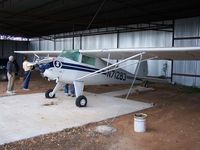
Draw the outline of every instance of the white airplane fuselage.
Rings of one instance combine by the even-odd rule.
[[[74,81],[88,74],[96,71],[102,68],[97,68],[94,66],[78,62],[71,60],[67,58],[62,57],[58,57],[49,63],[49,68],[44,71],[43,75],[49,79],[50,80],[56,80],[60,82],[66,83],[70,83],[70,85]],[[116,69],[118,70],[105,71],[98,73],[93,76],[87,77],[80,80],[84,82],[84,85],[93,85],[112,84],[127,84],[132,82],[134,77],[134,75],[122,69]],[[103,67],[106,67],[106,63],[105,61],[105,66]]]

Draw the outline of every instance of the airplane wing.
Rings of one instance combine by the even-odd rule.
[[[42,56],[50,56],[48,57],[52,56],[50,57],[55,57],[59,55],[62,51],[46,51],[42,50],[44,51],[14,51],[14,53],[22,54],[29,55],[33,54],[34,56],[34,54]]]
[[[160,47],[162,48],[139,48],[121,49],[122,48],[114,49],[110,49],[92,50],[80,50],[80,53],[87,56],[94,57],[104,58],[108,58],[109,53],[110,55],[110,59],[124,59],[142,52],[145,52],[144,56],[143,54],[143,59],[149,59],[147,58],[157,57],[157,59],[164,60],[164,59],[169,60],[200,60],[200,47],[169,47],[165,48]]]

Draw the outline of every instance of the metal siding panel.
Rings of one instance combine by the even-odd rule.
[[[80,37],[75,37],[74,40],[74,49],[80,49]]]
[[[173,80],[175,80],[177,84],[180,84],[188,86],[195,86],[195,78],[191,77],[179,76],[174,75],[176,76],[173,76]]]
[[[191,86],[195,86],[195,78],[193,77],[184,77],[184,85]]]
[[[196,82],[195,86],[200,88],[200,78],[198,77],[196,78]]]
[[[139,47],[168,47],[173,45],[171,45],[172,41],[172,33],[167,32],[155,31],[142,31],[138,32],[134,32],[120,33],[119,38],[119,47],[122,48]]]
[[[180,73],[184,72],[185,61],[174,61],[174,64],[173,73]]]
[[[59,39],[60,40],[55,40],[55,50],[59,50],[63,49],[63,45],[61,40]]]
[[[43,40],[39,41],[42,43],[40,43],[41,49],[39,50],[54,50],[54,41],[48,40]]]
[[[159,68],[158,70],[159,66],[158,68],[159,62],[158,61],[150,60],[148,62],[148,76],[159,76]]]
[[[174,45],[176,47],[189,47],[190,45],[190,47],[194,46],[198,46],[198,40],[194,39],[192,40],[175,40]]]
[[[103,35],[99,35],[91,36],[86,36],[82,37],[82,49],[96,49],[111,48],[117,48],[117,34],[107,34]]]
[[[190,74],[196,74],[196,61],[186,61],[185,72],[185,73]]]
[[[62,42],[63,48],[60,50],[64,50],[62,49],[67,50],[72,50],[73,48],[72,44],[73,46],[73,38],[64,38]]]
[[[73,38],[63,38],[61,39],[56,39],[55,42],[55,50],[71,50],[72,48]]]
[[[142,31],[138,32],[134,32],[120,33],[119,38],[119,47],[122,48],[141,47],[168,47],[172,46],[172,33],[167,32],[155,31]],[[160,76],[164,74],[162,70],[163,68],[163,66],[166,61],[167,60],[161,61],[163,60],[156,61],[158,60],[149,60],[148,63],[148,76]],[[168,67],[167,71],[167,75],[168,77],[171,76],[171,62],[169,61],[167,61]],[[126,69],[127,71],[131,71],[130,70],[127,65]],[[132,69],[131,73],[134,73],[134,69]],[[134,62],[133,60],[132,62]],[[130,63],[129,61],[128,63]]]
[[[178,84],[184,84],[184,77],[182,76],[178,76],[174,75],[173,77],[173,81]]]
[[[35,40],[30,41],[30,50],[39,50],[39,40],[37,39],[33,39]]]
[[[200,75],[200,61],[197,61],[196,64],[196,74],[199,75]]]
[[[196,18],[180,19],[175,21],[175,37],[181,37],[194,36],[198,36],[199,32],[199,24],[200,18],[198,17],[194,17]]]
[[[192,37],[199,36],[200,34],[199,32],[200,28],[200,17],[194,17],[196,18],[180,19],[175,21],[175,37]],[[189,74],[195,75],[199,75],[200,72],[199,67],[199,61],[174,61],[174,73]],[[197,77],[189,77],[185,76],[181,77],[182,76],[176,76],[178,77],[173,77],[173,81],[178,83],[190,86],[200,86],[199,82],[199,78],[197,81]],[[196,39],[188,39],[186,40],[175,40],[174,44],[175,44],[176,47],[193,46],[200,46],[200,40]]]

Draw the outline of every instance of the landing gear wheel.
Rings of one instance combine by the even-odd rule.
[[[76,106],[79,107],[86,107],[87,103],[87,98],[83,95],[82,95],[76,98]]]
[[[45,92],[45,97],[48,98],[55,98],[55,94],[53,95],[51,94],[53,90],[54,89],[50,89]]]

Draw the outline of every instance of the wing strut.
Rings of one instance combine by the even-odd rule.
[[[133,86],[136,80],[136,79],[139,69],[142,59],[142,55],[140,55],[140,58],[136,68],[134,78],[130,88],[127,94],[125,99],[127,99],[131,92]]]
[[[110,52],[108,55],[107,66],[109,66],[110,60]]]

